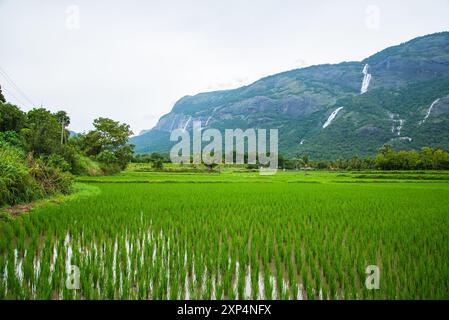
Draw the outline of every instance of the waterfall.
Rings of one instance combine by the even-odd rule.
[[[398,114],[391,113],[389,116],[392,122],[392,127],[391,131],[393,134],[397,134],[397,136],[399,136],[401,135],[401,131],[403,127],[405,121],[404,119],[400,119]]]
[[[332,112],[333,113],[329,116],[327,120],[322,127],[323,128],[324,128],[328,127],[337,115],[340,110],[344,108],[342,107],[340,107],[338,108]]]
[[[190,115],[189,117],[183,128],[183,130],[186,130],[192,118]]]
[[[439,102],[440,99],[439,98],[433,102],[430,106],[424,118],[420,123],[421,124],[423,124],[427,119],[429,117],[432,110],[435,104]]]
[[[371,74],[369,72],[368,74],[369,66],[370,65],[366,64],[363,69],[362,74],[363,72],[364,76],[362,83],[361,90],[361,94],[367,93],[369,85],[372,78]]]
[[[174,116],[171,124],[169,132],[170,131],[172,131],[175,123],[175,118]]]

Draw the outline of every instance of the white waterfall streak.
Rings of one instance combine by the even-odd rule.
[[[343,109],[343,107],[340,107],[338,108],[332,112],[332,113],[328,118],[327,120],[322,127],[323,128],[324,128],[328,127],[335,118],[337,115],[339,111]]]
[[[403,126],[404,121],[403,119],[399,119],[399,124],[396,129],[397,131],[397,135],[400,136],[401,134],[401,130]]]
[[[401,131],[403,127],[405,120],[399,118],[399,114],[390,113],[389,116],[392,122],[392,127],[391,131],[393,134],[397,134],[397,136],[399,136],[401,135]]]
[[[183,130],[186,130],[189,124],[192,119],[192,118],[190,115],[189,117],[183,128]]]
[[[367,93],[369,85],[372,78],[371,74],[368,72],[369,68],[369,66],[370,65],[366,64],[363,69],[362,74],[363,72],[364,76],[362,83],[361,90],[361,94]]]
[[[430,115],[433,108],[435,104],[439,102],[440,99],[438,99],[434,101],[430,106],[424,118],[420,123],[421,124],[423,124],[427,119]]]
[[[205,124],[206,127],[212,118],[212,116],[209,116]]]

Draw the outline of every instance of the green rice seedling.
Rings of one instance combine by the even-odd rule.
[[[210,183],[218,177],[178,173],[139,173],[123,173],[115,177],[95,177],[102,182],[91,185],[100,191],[93,196],[66,202],[60,205],[46,205],[8,221],[0,220],[0,272],[8,275],[0,277],[0,298],[63,299],[151,299],[202,298],[233,299],[239,298],[314,299],[433,299],[448,298],[446,285],[449,272],[447,243],[449,231],[449,219],[446,212],[449,205],[449,187],[443,183],[420,182],[416,183],[399,182],[365,183],[337,183],[332,180],[353,181],[351,176],[337,178],[331,173],[312,173],[306,177],[287,172],[271,177],[245,176],[235,173],[223,175],[219,178],[230,183]],[[70,263],[79,267],[81,289],[73,291],[65,287],[67,260],[69,248],[64,242],[68,233],[72,252]],[[367,265],[378,265],[381,271],[380,290],[368,290],[365,286]],[[288,183],[289,180],[314,179],[323,183],[308,184]],[[147,182],[153,179],[167,183],[129,183],[130,178]]]

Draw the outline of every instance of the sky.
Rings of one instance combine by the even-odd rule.
[[[249,1],[235,0],[141,0],[118,1],[86,0],[0,0],[0,84],[6,99],[26,111],[41,105],[51,111],[66,110],[71,118],[70,129],[79,132],[90,131],[94,118],[107,117],[130,125],[135,134],[153,127],[161,116],[169,112],[177,100],[186,95],[192,95],[202,92],[235,88],[252,83],[262,77],[288,70],[319,64],[361,60],[389,46],[398,44],[419,36],[442,31],[449,31],[449,0],[339,0],[253,0]]]

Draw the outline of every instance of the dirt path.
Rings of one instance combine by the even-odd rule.
[[[35,204],[33,203],[30,203],[26,204],[21,204],[6,208],[3,210],[14,216],[18,216],[29,211],[33,208]]]

